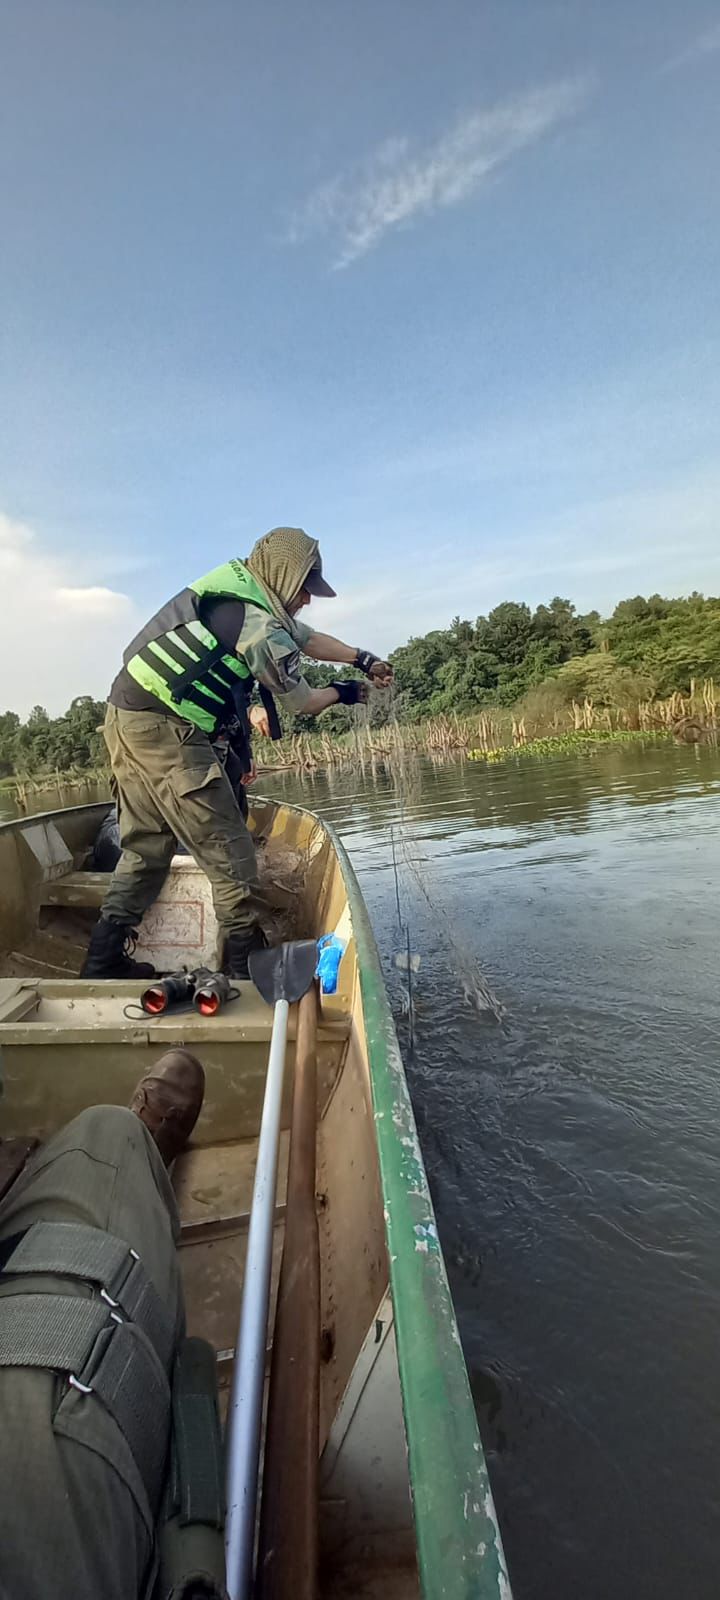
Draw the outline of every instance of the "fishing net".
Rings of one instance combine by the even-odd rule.
[[[264,931],[274,944],[306,936],[304,887],[308,868],[308,858],[306,852],[274,846],[269,848],[262,842],[256,849],[256,862],[261,892],[267,909],[262,918]]]
[[[432,925],[439,934],[449,963],[466,1004],[482,1015],[501,1022],[504,1011],[471,951],[458,937],[435,878],[433,857],[425,848],[416,824],[424,797],[423,761],[398,718],[394,692],[389,689],[388,725],[384,731],[389,749],[388,768],[396,799],[397,820],[391,825],[391,845],[398,930],[398,944],[393,963],[404,978],[403,1008],[407,1014],[410,1049],[414,1042],[414,999],[420,980],[421,959],[414,946],[412,927],[414,894],[419,894],[431,916]],[[357,706],[354,735],[359,754],[364,742],[370,746],[369,711],[367,706]]]

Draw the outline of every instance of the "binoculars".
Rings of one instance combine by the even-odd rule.
[[[192,972],[178,972],[161,979],[144,990],[140,997],[141,1008],[150,1016],[159,1016],[174,1008],[191,1003],[202,1016],[214,1016],[226,1001],[236,995],[227,976],[220,972],[212,972],[205,967]]]

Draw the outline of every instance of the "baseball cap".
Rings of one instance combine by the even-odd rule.
[[[319,597],[336,597],[336,591],[327,583],[322,574],[322,560],[318,555],[310,571],[304,581],[302,587],[306,589],[311,595]]]

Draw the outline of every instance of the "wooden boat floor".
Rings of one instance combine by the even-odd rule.
[[[258,1146],[257,1138],[189,1149],[174,1163],[173,1184],[181,1220],[180,1259],[185,1295],[188,1334],[203,1336],[215,1347],[222,1401],[229,1384],[239,1316],[247,1247],[247,1239]],[[272,1264],[270,1327],[273,1323],[283,1241],[289,1143],[289,1131],[282,1131],[280,1148]]]
[[[173,1168],[172,1180],[181,1220],[181,1245],[222,1232],[228,1222],[248,1224],[257,1156],[257,1138],[199,1147],[190,1146],[176,1161]],[[286,1191],[289,1148],[289,1130],[281,1132],[277,1193],[278,1203],[284,1205]]]
[[[354,1563],[342,1569],[334,1569],[326,1574],[320,1573],[318,1600],[421,1600],[416,1564],[398,1565],[383,1564],[369,1558],[364,1564]]]
[[[36,930],[21,941],[15,949],[0,952],[0,973],[7,978],[14,977],[27,978],[32,976],[49,978],[54,976],[68,978],[79,975],[86,954],[88,933],[77,929],[68,929],[60,936],[48,930]]]
[[[110,885],[112,875],[106,872],[96,872],[85,870],[65,872],[62,877],[43,883],[40,892],[40,905],[45,906],[74,907],[101,909]]]

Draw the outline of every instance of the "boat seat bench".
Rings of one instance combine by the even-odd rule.
[[[68,872],[57,878],[43,883],[40,888],[40,902],[41,906],[101,909],[113,874],[82,870]]]

